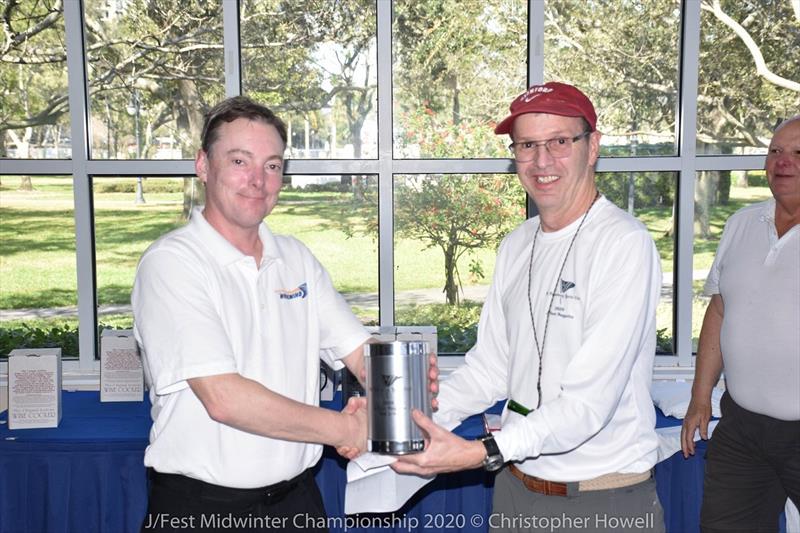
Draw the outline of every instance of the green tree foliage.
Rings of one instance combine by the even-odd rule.
[[[422,247],[441,249],[445,282],[443,288],[448,305],[461,304],[461,288],[464,284],[458,266],[465,264],[462,260],[476,250],[497,247],[504,236],[525,218],[524,192],[515,177],[507,175],[484,175],[439,174],[424,176],[395,176],[394,213],[395,229],[398,236],[418,241]],[[362,195],[343,207],[336,223],[345,234],[375,235],[377,231],[377,185],[362,189]],[[485,276],[481,262],[473,256],[468,265],[470,277],[479,279]]]
[[[0,358],[7,357],[12,350],[20,348],[45,348],[60,347],[64,356],[75,356],[79,353],[78,346],[78,328],[67,324],[61,324],[50,327],[36,327],[24,323],[17,327],[6,327],[0,328]]]
[[[614,2],[551,0],[546,3],[546,77],[569,81],[586,89],[598,108],[600,130],[616,140],[602,147],[603,156],[675,154],[675,133],[677,124],[678,64],[681,3],[676,0],[622,0]],[[773,127],[781,117],[793,116],[800,107],[800,62],[794,59],[793,51],[800,48],[800,20],[787,0],[702,0],[697,125],[698,153],[729,154],[751,147],[767,147]],[[701,172],[696,180],[695,203],[696,234],[709,237],[710,212],[715,204],[727,202],[731,181],[730,172]],[[657,196],[643,199],[640,191],[629,191],[628,198],[638,198],[648,205],[664,197],[664,187],[649,187]]]
[[[678,0],[622,0],[613,2],[591,1],[549,0],[546,4],[546,77],[569,81],[583,87],[594,98],[603,131],[617,135],[670,135],[675,130],[681,5]],[[800,20],[788,0],[702,0],[698,116],[698,139],[701,143],[728,146],[716,149],[716,153],[730,153],[730,147],[747,146],[765,147],[777,118],[791,116],[800,106],[800,62],[793,59],[792,51],[800,47]],[[639,146],[647,153],[674,153],[673,143],[669,142],[660,148]]]
[[[50,0],[30,1],[8,0],[3,2],[0,14],[3,31],[2,47],[0,51],[0,157],[7,157],[6,135],[11,139],[16,149],[15,157],[30,157],[29,147],[33,145],[57,148],[65,142],[63,138],[68,132],[68,124],[64,115],[67,111],[66,82],[66,73],[63,68],[66,52],[63,40],[64,28],[62,14],[63,6],[62,0]],[[58,155],[52,152],[50,157]]]
[[[400,236],[419,241],[426,248],[439,248],[442,253],[445,283],[443,289],[448,304],[455,305],[460,304],[460,289],[463,285],[459,270],[460,259],[474,250],[484,248],[495,248],[503,237],[525,217],[525,194],[514,176],[504,175],[436,174],[423,177],[396,177],[394,186],[395,228]],[[406,126],[400,142],[405,146],[414,146],[432,157],[468,157],[474,153],[496,150],[497,139],[489,125],[454,124],[449,116],[440,117],[431,109],[405,114],[402,120]],[[373,188],[361,193],[347,209],[349,213],[360,213],[365,224],[360,225],[365,234],[375,234],[377,190]],[[474,259],[470,264],[470,275],[481,278],[484,274],[479,262]],[[354,226],[348,221],[342,227],[347,232],[353,231]]]
[[[789,0],[702,0],[701,5],[701,33],[698,108],[698,141],[705,145],[721,145],[714,149],[709,149],[711,153],[730,153],[731,147],[746,146],[767,147],[772,129],[779,120],[795,115],[800,107],[800,63],[797,52],[800,48],[800,13],[794,11]]]
[[[614,172],[614,173],[598,173],[596,179],[599,190],[611,201],[616,205],[624,209],[631,202],[632,209],[652,208],[671,209],[674,201],[675,189],[675,174],[671,172],[650,172],[632,173]],[[631,189],[634,193],[631,199],[630,195]]]
[[[420,240],[427,247],[437,247],[443,252],[445,279],[444,290],[447,304],[457,305],[460,301],[459,289],[462,283],[458,267],[460,258],[475,249],[496,247],[504,236],[524,218],[524,196],[515,178],[508,176],[477,176],[456,174],[424,177],[402,177],[396,180],[395,193],[395,222],[398,233],[407,238]],[[470,266],[470,272],[479,277],[484,277],[480,263],[473,261]]]
[[[336,137],[330,140],[332,145],[353,144],[354,158],[362,157],[361,131],[366,120],[376,105],[375,64],[375,34],[376,22],[375,3],[369,0],[354,0],[334,3],[327,0],[311,0],[304,2],[265,0],[248,0],[242,3],[241,18],[243,50],[243,88],[271,105],[289,120],[308,121],[316,135],[323,135],[321,109],[330,108],[334,114],[334,122],[343,122],[346,127],[337,130]]]
[[[509,101],[525,88],[526,28],[526,3],[519,0],[430,0],[423,2],[404,0],[394,3],[394,48],[395,110],[399,118],[396,122],[398,129],[415,128],[423,111],[430,117],[425,127],[444,132],[460,125],[467,125],[475,131],[485,129],[491,132],[492,124],[506,109]],[[400,144],[399,149],[412,156],[431,157],[494,157],[506,154],[501,139],[491,136],[485,138],[489,145],[468,153],[455,137],[442,136],[444,144],[429,152],[428,146]]]
[[[514,0],[465,1],[431,0],[426,2],[400,1],[394,3],[394,57],[396,146],[400,154],[413,157],[448,158],[506,157],[505,140],[493,134],[494,123],[510,101],[525,86],[525,3]],[[462,281],[458,261],[477,248],[495,248],[503,236],[524,218],[524,192],[512,176],[441,174],[421,178],[405,177],[395,180],[395,226],[399,235],[418,240],[427,248],[439,248],[442,253],[445,280],[444,291],[448,305],[459,304]],[[472,276],[483,277],[481,265],[474,258],[469,269]]]
[[[800,47],[800,13],[793,11],[790,1],[774,0],[740,1],[702,0],[697,134],[698,153],[717,154],[730,154],[749,146],[764,147],[768,145],[773,127],[783,119],[795,115],[800,107],[800,61],[793,58]],[[711,238],[710,214],[715,204],[727,204],[732,180],[730,171],[707,171],[699,173],[695,189],[695,234],[704,239]]]
[[[116,11],[105,1],[88,0],[85,4],[86,46],[89,62],[89,84],[95,157],[132,157],[136,140],[132,135],[134,120],[141,120],[142,157],[153,157],[157,137],[176,139],[184,157],[192,155],[198,146],[204,111],[224,97],[224,68],[222,26],[222,5],[219,1],[131,0]],[[374,106],[375,89],[368,59],[374,52],[375,13],[374,2],[362,0],[334,3],[324,0],[297,2],[286,0],[243,0],[240,10],[246,92],[285,115],[299,114],[318,122],[320,108],[335,102],[347,127],[340,129],[353,141],[356,157],[360,156],[361,127]],[[16,0],[5,3],[2,13],[6,31],[0,76],[7,78],[0,121],[0,139],[21,128],[66,120],[67,100],[62,0]],[[26,65],[34,61],[49,65],[50,71],[18,82],[12,78],[30,70],[6,68],[10,65]],[[185,181],[186,205],[200,201],[195,193],[203,189]],[[19,87],[37,91],[26,105],[20,105]],[[140,112],[135,119],[131,111],[133,98],[140,100]],[[340,70],[332,69],[331,56],[338,65]]]
[[[421,306],[413,305],[398,309],[395,323],[408,325],[433,324],[437,325],[438,354],[442,355],[450,353],[462,353],[476,344],[478,324],[482,307],[482,304],[471,301],[466,301],[457,306],[442,304],[433,304]]]
[[[130,0],[122,11],[109,14],[107,2],[91,0],[84,3],[94,121],[130,125],[126,110],[133,86],[140,90],[148,127],[155,132],[180,136],[191,154],[200,113],[223,95],[221,3],[178,0]],[[621,0],[617,2],[550,0],[546,1],[546,77],[569,80],[587,89],[597,101],[603,127],[616,134],[671,134],[675,127],[680,3],[676,0]],[[499,116],[511,97],[525,86],[526,2],[519,0],[399,0],[392,5],[395,18],[395,82],[398,113],[414,113],[423,107],[448,116],[454,125],[469,122],[477,126]],[[282,110],[315,111],[339,94],[347,124],[357,130],[360,121],[371,111],[375,87],[370,85],[363,62],[374,41],[374,2],[365,0],[333,1],[245,0],[241,7],[246,87]],[[800,65],[791,53],[800,46],[800,24],[789,0],[702,0],[702,29],[698,137],[704,145],[717,145],[719,154],[737,146],[764,146],[776,121],[799,108]],[[17,132],[28,127],[64,124],[67,102],[62,0],[6,0],[0,13],[4,30],[2,51],[0,129]],[[320,60],[321,46],[332,43],[342,72],[327,72]],[[33,133],[32,143],[42,144],[53,132]],[[649,147],[657,153],[671,153],[671,143]]]
[[[118,129],[134,120],[142,122],[133,139],[143,158],[152,157],[156,145],[154,136],[174,138],[184,154],[193,154],[198,147],[204,111],[224,96],[221,14],[221,6],[215,2],[196,3],[189,10],[183,1],[169,0],[154,2],[147,0],[131,0],[122,12],[105,15],[105,2],[89,2],[85,15],[90,66],[90,99],[93,116],[106,118],[105,153],[113,158],[119,148],[116,137]],[[190,206],[202,203],[202,188],[187,177],[184,181],[184,218],[189,215]],[[97,150],[102,153],[101,135],[93,139]]]
[[[641,146],[640,154],[671,154],[675,151],[672,135],[675,129],[678,73],[678,44],[680,28],[680,3],[675,0],[623,0],[611,2],[590,1],[550,0],[545,5],[545,78],[566,81],[582,88],[592,99],[598,113],[598,125],[603,133],[626,137],[646,136],[658,141],[651,146]],[[611,154],[612,148],[603,146],[603,155],[638,155],[629,153]]]

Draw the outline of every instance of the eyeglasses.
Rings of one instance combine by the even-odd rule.
[[[524,141],[511,143],[508,147],[517,162],[528,162],[533,160],[536,155],[536,148],[540,146],[545,146],[549,154],[555,158],[567,158],[571,153],[573,144],[578,141],[590,135],[593,131],[585,131],[580,134],[571,138],[565,138],[561,137],[548,139],[543,141]]]

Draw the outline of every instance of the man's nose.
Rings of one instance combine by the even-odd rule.
[[[539,144],[534,146],[534,156],[533,160],[537,167],[545,167],[551,164],[553,160],[553,158],[545,144]]]
[[[249,184],[254,187],[259,187],[265,182],[267,178],[267,174],[265,168],[256,168],[250,173],[249,180]]]

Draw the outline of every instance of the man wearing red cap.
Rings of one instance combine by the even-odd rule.
[[[656,342],[655,316],[661,285],[660,260],[652,239],[643,225],[597,192],[594,169],[601,145],[594,106],[582,92],[570,85],[553,82],[531,87],[512,102],[509,115],[494,129],[497,134],[509,134],[518,177],[540,212],[508,235],[499,248],[494,278],[482,312],[476,345],[466,354],[465,363],[441,384],[436,422],[415,411],[415,421],[431,436],[423,453],[401,457],[394,467],[399,472],[430,474],[482,467],[500,471],[495,480],[493,512],[488,521],[491,530],[664,531],[663,516],[651,474],[658,453],[654,411],[649,393]],[[502,430],[475,441],[466,441],[440,427],[483,411],[503,398],[508,399],[502,415]]]

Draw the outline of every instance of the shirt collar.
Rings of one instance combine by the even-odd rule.
[[[281,259],[278,250],[278,244],[275,236],[269,228],[265,221],[259,227],[259,237],[262,243],[262,264],[272,261],[280,261]]]
[[[204,246],[208,248],[213,258],[222,266],[227,266],[249,257],[236,248],[215,229],[207,220],[203,214],[203,207],[194,207],[191,214],[190,225],[200,238]],[[258,227],[258,234],[262,244],[262,264],[276,260],[280,260],[276,238],[263,221]]]
[[[770,223],[774,228],[775,220],[775,213],[776,203],[774,197],[763,202],[761,213],[759,217],[759,221]]]

